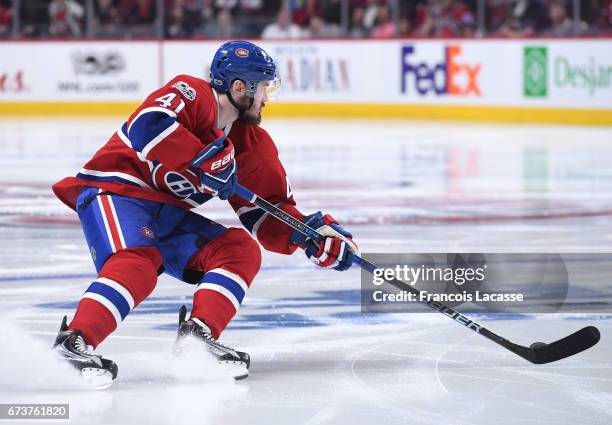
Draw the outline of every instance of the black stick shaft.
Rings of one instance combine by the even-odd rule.
[[[416,295],[419,302],[426,305],[432,309],[447,316],[471,330],[531,362],[537,364],[550,363],[574,355],[591,347],[599,341],[600,337],[598,329],[592,326],[586,327],[566,337],[547,345],[543,348],[529,348],[514,343],[502,337],[452,308],[440,302],[430,300],[426,297],[420,297],[423,292],[397,279],[385,279],[385,281],[399,290],[411,292]],[[323,240],[323,236],[314,229],[237,183],[236,195],[255,205],[306,236],[317,241]],[[355,254],[353,262],[371,273],[379,267]]]
[[[503,346],[510,342],[450,307],[442,303],[434,301],[421,301],[421,291],[397,279],[385,279],[386,282],[400,290],[406,290],[416,295],[419,302],[453,319],[466,327]],[[238,190],[237,194],[247,201],[249,201],[286,224],[308,237],[320,241],[323,237],[316,230],[298,220],[286,212],[245,188],[241,187],[242,190]],[[354,262],[364,269],[372,273],[379,267],[367,260],[355,255]]]

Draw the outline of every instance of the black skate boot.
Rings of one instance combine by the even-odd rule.
[[[80,331],[76,330],[69,331],[68,329],[66,316],[64,316],[58,335],[53,346],[53,350],[62,358],[81,372],[82,377],[97,390],[102,390],[111,386],[118,373],[118,367],[114,362],[93,353],[93,348],[85,343]]]
[[[177,338],[174,347],[174,354],[180,354],[183,342],[187,337],[192,336],[204,343],[208,351],[215,356],[220,364],[229,365],[236,380],[244,379],[248,377],[248,369],[250,365],[250,358],[248,354],[244,352],[238,351],[221,344],[212,337],[210,328],[202,321],[196,318],[186,320],[187,312],[187,308],[183,305],[179,311],[179,325],[177,333]]]

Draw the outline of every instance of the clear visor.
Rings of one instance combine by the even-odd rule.
[[[265,80],[258,82],[256,90],[254,96],[255,101],[262,101],[266,102],[277,99],[281,88],[281,81],[279,77],[274,78],[276,79],[270,80]]]
[[[273,100],[277,99],[280,93],[281,89],[281,81],[280,77],[276,77],[272,80],[268,81],[269,84],[266,87],[266,92],[268,100]]]

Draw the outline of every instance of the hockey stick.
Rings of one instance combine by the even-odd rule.
[[[568,336],[548,344],[536,342],[527,347],[511,342],[442,303],[433,301],[421,301],[421,297],[417,297],[418,301],[451,318],[475,332],[502,346],[512,352],[534,364],[543,364],[557,361],[581,352],[597,344],[600,338],[600,331],[595,326],[587,326]],[[257,206],[306,236],[318,242],[324,237],[315,230],[284,211],[237,183],[235,195]],[[408,291],[419,296],[421,291],[397,279],[384,279],[387,283],[402,291]],[[378,267],[372,263],[356,255],[353,262],[372,274]]]

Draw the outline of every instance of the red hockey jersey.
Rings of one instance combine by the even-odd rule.
[[[53,185],[53,191],[60,200],[73,209],[80,191],[86,186],[97,187],[121,195],[173,204],[185,209],[195,208],[212,198],[209,194],[203,193],[198,175],[188,167],[201,149],[224,134],[217,126],[218,103],[216,93],[205,80],[186,75],[179,75],[151,94],[123,125],[75,176],[65,178]],[[280,162],[277,150],[270,136],[262,128],[236,121],[228,135],[235,147],[239,183],[301,219],[303,215],[296,209],[284,168]],[[291,254],[297,247],[289,242],[291,229],[273,218],[264,215],[262,211],[236,198],[231,198],[230,202],[244,226],[257,238],[264,248],[275,252]]]

